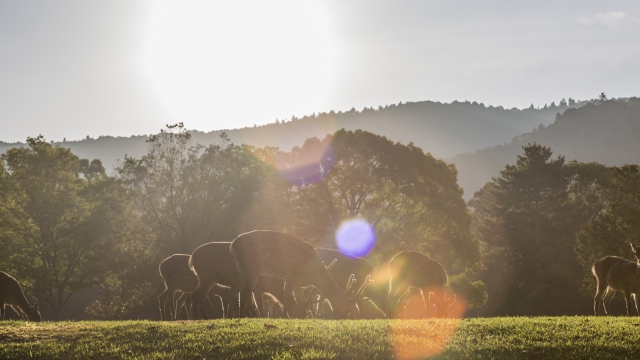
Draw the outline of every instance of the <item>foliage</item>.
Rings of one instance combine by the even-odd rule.
[[[168,126],[166,130],[148,139],[149,153],[140,159],[127,157],[118,169],[118,178],[126,188],[137,209],[143,213],[146,219],[153,223],[168,256],[172,253],[189,253],[198,246],[209,241],[231,241],[242,227],[245,213],[249,211],[264,181],[263,163],[255,158],[248,149],[230,144],[223,133],[221,145],[212,145],[207,148],[201,145],[191,145],[191,134],[180,124]],[[244,226],[245,231],[254,230]]]
[[[369,257],[376,263],[386,261],[402,250],[412,249],[422,251],[437,259],[453,274],[478,271],[481,259],[479,244],[470,234],[470,215],[462,198],[462,191],[456,182],[456,168],[430,156],[412,144],[406,145],[391,142],[387,138],[364,131],[349,131],[341,130],[321,140],[316,138],[308,139],[301,148],[295,148],[289,153],[275,153],[275,164],[281,175],[292,182],[291,205],[295,221],[292,233],[317,246],[334,247],[336,231],[343,221],[356,218],[363,219],[372,225],[376,231],[377,243]],[[473,306],[481,306],[484,296],[473,293],[484,293],[482,281],[475,281],[471,287],[466,287],[463,296],[479,296]]]
[[[518,157],[515,165],[506,165],[500,176],[484,186],[469,203],[473,211],[473,231],[482,243],[485,262],[481,278],[488,284],[490,297],[486,314],[525,314],[529,315],[579,313],[586,310],[586,302],[577,301],[579,285],[584,272],[577,260],[573,247],[576,233],[581,225],[596,214],[602,206],[599,199],[600,185],[608,182],[608,170],[600,164],[565,163],[564,158],[560,156],[553,160],[551,149],[537,144],[523,146],[524,154]]]
[[[436,355],[443,359],[529,359],[534,358],[557,359],[609,359],[634,358],[640,350],[636,328],[640,325],[636,318],[614,317],[516,317],[512,318],[477,318],[461,320],[434,319],[424,320],[325,321],[247,319],[239,320],[218,320],[210,322],[191,322],[163,323],[143,321],[73,322],[43,323],[7,322],[0,323],[0,338],[4,339],[0,351],[0,357],[4,359],[76,359],[99,358],[180,359],[250,358],[255,359],[365,359],[420,358]],[[276,326],[267,329],[266,324]]]
[[[28,148],[13,148],[2,156],[9,173],[9,205],[15,209],[12,213],[14,221],[9,221],[6,228],[12,235],[8,245],[12,250],[9,261],[10,266],[20,278],[27,278],[27,283],[32,283],[34,292],[51,306],[54,312],[54,318],[59,318],[61,308],[76,291],[98,284],[114,245],[117,241],[110,230],[117,221],[119,206],[112,195],[118,191],[115,183],[105,176],[100,161],[93,161],[89,167],[68,150],[48,143],[41,137],[27,139]]]
[[[595,261],[607,255],[615,255],[633,259],[634,256],[630,249],[629,242],[640,243],[640,171],[638,165],[627,165],[620,167],[612,167],[611,172],[611,183],[608,188],[592,190],[597,193],[593,197],[599,198],[602,208],[583,225],[577,235],[577,242],[575,249],[579,260],[585,269],[586,274],[583,281],[585,285],[584,292],[591,295],[595,292],[595,282],[590,270]]]

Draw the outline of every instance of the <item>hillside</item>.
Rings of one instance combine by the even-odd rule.
[[[640,164],[640,143],[638,139],[640,132],[640,98],[631,98],[624,100],[593,101],[577,109],[569,109],[557,117],[556,121],[546,127],[516,137],[508,144],[490,147],[471,153],[460,154],[444,160],[456,164],[459,174],[459,183],[465,190],[465,199],[469,199],[487,182],[498,175],[505,165],[515,163],[517,155],[522,154],[522,146],[534,142],[551,148],[555,156],[564,155],[566,160],[577,160],[583,162],[597,162],[608,165]]]
[[[208,132],[192,131],[194,141],[206,145],[218,142],[221,131],[227,132],[231,141],[237,144],[245,143],[259,147],[274,146],[288,151],[295,146],[300,146],[307,138],[316,137],[321,138],[342,128],[349,130],[361,129],[386,136],[391,140],[403,143],[413,142],[438,158],[450,157],[460,153],[469,152],[509,141],[515,136],[531,130],[540,124],[547,125],[553,122],[556,113],[566,110],[568,106],[555,106],[539,109],[506,109],[468,102],[454,102],[449,104],[427,101],[378,107],[378,109],[366,108],[361,111],[335,112],[324,113],[258,127]],[[147,152],[146,136],[119,137],[103,136],[96,139],[87,139],[79,141],[69,141],[59,144],[71,148],[80,158],[101,159],[106,168],[110,169],[127,154],[138,158]],[[18,143],[0,143],[0,154],[9,148],[23,145]],[[33,136],[38,136],[38,131],[34,130]],[[572,108],[581,105],[573,103]]]

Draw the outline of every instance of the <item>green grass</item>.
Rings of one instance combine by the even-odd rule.
[[[456,320],[386,320],[364,321],[287,320],[253,319],[182,322],[123,321],[119,322],[51,322],[35,323],[16,321],[0,321],[0,359],[228,359],[233,358],[256,359],[361,359],[422,358],[430,356],[447,359],[563,359],[571,358],[612,359],[640,358],[640,318],[610,317],[518,317]]]

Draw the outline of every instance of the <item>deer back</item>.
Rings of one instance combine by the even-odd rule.
[[[289,274],[300,274],[300,272],[309,268],[314,267],[317,254],[311,245],[290,235],[274,231],[258,230],[242,234],[235,239],[231,245],[231,252],[236,259],[244,268],[253,273],[277,277],[283,279]]]
[[[194,271],[189,266],[190,255],[182,254],[174,254],[165,259],[160,263],[159,268],[160,275],[168,288],[174,288],[187,293],[194,292],[199,283],[198,277]]]
[[[216,283],[226,286],[232,286],[238,276],[238,272],[234,258],[230,254],[230,242],[210,242],[202,245],[194,250],[190,258],[189,263],[190,268],[199,276],[213,277]]]
[[[416,251],[402,251],[392,258],[389,262],[389,272],[392,283],[397,282],[405,283],[410,286],[417,287],[422,289],[429,288],[438,288],[443,289],[447,282],[447,273],[439,262],[420,252]]]
[[[275,231],[257,230],[239,236],[231,243],[231,252],[240,266],[248,273],[256,275],[266,275],[283,279],[293,276],[296,278],[296,286],[314,286],[324,293],[329,300],[340,317],[347,317],[349,313],[348,303],[341,290],[329,274],[315,249],[309,244],[293,236]]]
[[[608,256],[597,261],[592,268],[593,273],[597,277],[599,282],[604,281],[605,284],[615,290],[626,291],[633,293],[640,293],[640,268],[637,262],[614,256]]]

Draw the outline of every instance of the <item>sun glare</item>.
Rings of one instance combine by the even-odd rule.
[[[276,118],[287,118],[293,115],[302,115],[323,109],[329,92],[333,65],[333,53],[328,19],[322,5],[316,1],[194,1],[180,2],[158,1],[150,17],[144,60],[144,65],[156,94],[174,121],[182,121],[199,130],[227,129],[274,122]]]

